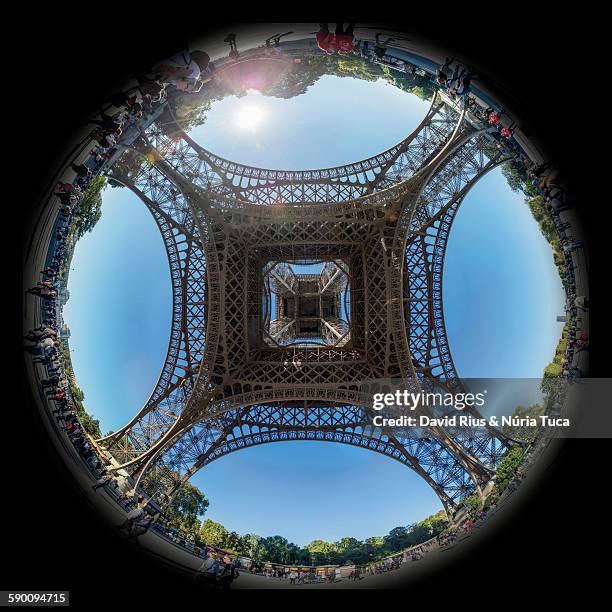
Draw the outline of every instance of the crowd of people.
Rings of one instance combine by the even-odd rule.
[[[237,558],[233,560],[227,552],[219,555],[211,551],[207,550],[204,553],[204,559],[194,577],[196,581],[206,586],[223,590],[229,589],[233,581],[239,577],[239,571],[241,564]]]
[[[467,95],[470,90],[471,80],[476,77],[467,66],[456,61],[452,58],[446,58],[445,63],[437,68],[435,76],[436,83],[448,93],[452,95],[459,96]]]
[[[406,563],[420,561],[429,552],[439,547],[439,543],[434,537],[424,543],[386,558],[380,561],[369,564],[361,568],[355,568],[356,575],[352,579],[359,579],[365,575],[376,575],[385,573],[399,569]]]
[[[336,579],[335,570],[329,571],[323,575],[317,573],[313,567],[308,569],[293,567],[276,567],[268,568],[262,567],[253,561],[248,568],[249,573],[262,576],[268,579],[277,579],[285,582],[290,585],[307,584],[319,582],[328,583],[334,582]]]
[[[106,109],[100,108],[99,117],[90,121],[95,127],[88,137],[91,148],[85,160],[71,162],[70,167],[75,176],[72,182],[59,181],[51,194],[57,203],[57,215],[53,228],[44,269],[40,271],[41,279],[25,292],[39,299],[40,324],[24,334],[24,350],[31,355],[33,364],[43,368],[43,374],[38,369],[38,382],[48,404],[50,413],[67,436],[89,469],[94,481],[93,490],[105,489],[126,512],[126,519],[118,528],[135,541],[150,529],[157,517],[155,507],[129,487],[125,478],[108,470],[108,462],[100,453],[82,425],[73,395],[72,372],[63,353],[64,347],[61,337],[61,294],[67,280],[62,277],[62,268],[70,261],[74,244],[73,227],[79,215],[79,205],[93,179],[101,173],[105,164],[121,146],[122,138],[131,127],[137,125],[165,101],[168,87],[173,85],[178,90],[188,90],[210,65],[204,52],[185,52],[159,63],[138,77],[138,86],[126,91],[119,91],[111,96]],[[168,535],[170,529],[161,525],[157,529]]]
[[[374,47],[367,41],[354,40],[354,52],[366,58],[382,62],[399,71],[428,78],[431,85],[455,97],[462,98],[470,114],[488,127],[488,132],[494,141],[507,150],[524,166],[527,176],[543,199],[546,212],[554,222],[563,253],[564,265],[560,272],[567,297],[566,311],[567,315],[567,349],[562,361],[562,377],[570,382],[582,376],[582,371],[574,362],[574,355],[580,351],[588,350],[588,332],[578,329],[578,314],[589,311],[588,297],[577,294],[575,272],[577,266],[571,253],[584,248],[583,242],[574,236],[572,225],[569,221],[562,219],[562,213],[570,209],[565,188],[557,182],[555,173],[549,162],[537,165],[531,160],[514,138],[515,124],[502,109],[483,104],[472,89],[471,82],[477,77],[470,68],[449,57],[432,74],[393,53],[390,46],[394,39],[390,36],[383,40],[382,34],[376,34]]]
[[[60,294],[66,283],[59,272],[70,259],[73,245],[71,229],[78,213],[78,206],[92,180],[96,177],[121,146],[124,135],[134,126],[138,126],[166,100],[169,88],[182,92],[198,91],[202,84],[214,78],[214,67],[207,53],[200,51],[183,51],[154,65],[137,78],[138,87],[115,93],[91,123],[95,126],[90,135],[92,146],[86,161],[73,161],[70,166],[75,175],[72,182],[59,181],[53,192],[57,208],[57,215],[44,269],[40,270],[40,280],[26,292],[39,299],[40,324],[24,334],[24,349],[38,368],[40,391],[48,402],[49,410],[93,475],[93,491],[104,490],[126,511],[126,519],[119,527],[134,541],[152,529],[169,540],[204,558],[196,578],[204,583],[225,589],[236,579],[240,570],[263,574],[296,584],[317,580],[335,581],[335,574],[324,577],[302,570],[263,570],[255,562],[246,567],[228,553],[213,552],[210,547],[199,547],[183,533],[166,521],[151,502],[130,488],[126,478],[108,470],[108,463],[84,429],[72,394],[71,373],[65,359],[60,331]],[[557,229],[565,261],[563,277],[568,303],[567,349],[563,362],[563,377],[571,381],[582,374],[574,362],[575,354],[588,349],[588,334],[577,330],[578,313],[589,310],[588,298],[577,295],[573,253],[584,246],[573,234],[571,224],[560,216],[569,208],[564,188],[556,183],[549,165],[535,165],[513,139],[513,125],[503,121],[504,110],[481,105],[471,91],[471,80],[475,77],[469,68],[448,58],[435,74],[429,74],[431,82],[451,95],[464,97],[472,113],[498,132],[525,167],[528,175],[534,182]],[[357,53],[380,60],[388,57],[391,36],[384,41],[379,34],[373,47],[366,41],[355,41],[353,31],[356,24],[337,24],[333,34],[323,22],[316,36],[318,47],[326,53]],[[351,579],[391,571],[408,561],[417,561],[431,548],[428,544],[352,571]],[[412,74],[427,74],[424,70],[405,60],[391,59],[396,68]],[[238,56],[234,35],[228,35],[226,41],[230,46],[230,57],[234,59]],[[460,532],[447,533],[436,545],[443,546],[453,542]],[[267,46],[279,46],[279,39],[266,42]]]
[[[566,296],[566,333],[567,347],[562,362],[562,377],[572,383],[576,378],[580,378],[583,374],[579,366],[575,363],[578,352],[588,350],[589,337],[586,330],[578,329],[580,314],[588,312],[589,308],[589,299],[585,296],[578,293],[576,282],[576,270],[578,265],[573,253],[584,248],[582,241],[575,238],[572,225],[566,218],[562,218],[563,213],[570,209],[565,188],[557,182],[554,172],[548,165],[535,166],[527,156],[523,156],[523,162],[531,179],[536,186],[539,195],[543,198],[545,210],[554,223],[562,250],[563,262],[563,267],[560,273]]]
[[[211,81],[214,75],[215,67],[208,54],[201,50],[184,50],[157,63],[148,71],[138,78],[141,87],[157,89],[161,85],[164,89],[168,86],[173,86],[176,90],[186,92],[197,92],[203,84]],[[235,50],[235,35],[230,35],[232,43],[232,50]]]
[[[471,82],[478,77],[470,67],[457,61],[453,58],[446,58],[445,63],[437,68],[434,75],[425,69],[406,59],[394,53],[391,44],[395,39],[391,36],[384,38],[380,33],[376,33],[374,44],[367,40],[353,39],[351,46],[353,53],[367,59],[390,67],[398,71],[413,75],[417,75],[426,79],[429,85],[441,90],[454,97],[467,98],[471,91]]]
[[[363,565],[349,566],[345,568],[333,567],[323,573],[317,572],[315,568],[305,568],[277,565],[267,566],[234,554],[211,547],[204,548],[203,554],[204,562],[197,572],[195,579],[210,584],[215,584],[217,575],[227,576],[230,572],[228,568],[232,566],[236,578],[241,571],[271,579],[277,579],[291,585],[315,583],[331,583],[344,579],[351,581],[359,581],[370,576],[383,574],[400,569],[407,563],[420,561],[429,553],[435,550],[443,550],[470,535],[486,521],[495,511],[496,504],[485,509],[480,509],[471,515],[467,515],[461,522],[449,528],[440,534],[423,543],[380,560]],[[524,476],[519,470],[507,486],[506,496],[512,494],[519,486]]]

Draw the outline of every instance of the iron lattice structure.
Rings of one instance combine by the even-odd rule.
[[[374,381],[399,380],[414,389],[460,391],[463,387],[454,367],[445,330],[442,299],[442,272],[448,236],[456,213],[468,192],[487,172],[510,157],[489,129],[437,94],[421,124],[406,139],[381,154],[347,166],[311,171],[279,171],[248,167],[219,158],[189,139],[168,113],[147,129],[112,169],[109,176],[129,187],[147,205],[160,229],[168,255],[174,298],[170,346],[160,378],[148,402],[124,427],[97,441],[115,457],[115,469],[127,469],[151,498],[163,506],[196,471],[228,453],[254,445],[288,440],[318,440],[350,444],[382,453],[411,467],[431,485],[449,512],[455,511],[463,498],[476,490],[482,493],[510,442],[495,430],[453,431],[433,427],[419,430],[374,428],[368,391]],[[301,280],[291,276],[291,267],[302,262],[322,262],[318,294],[339,307],[343,289],[350,298],[350,317],[345,303],[344,320],[331,322],[321,347],[294,341],[299,334],[282,329],[282,308],[277,303],[275,320],[269,302],[274,290],[279,300],[295,290]]]
[[[350,341],[349,307],[349,276],[345,262],[339,261],[328,261],[318,264],[322,267],[318,274],[302,273],[298,263],[270,261],[263,265],[262,276],[263,294],[261,308],[260,344],[273,347],[344,346]],[[255,322],[252,318],[249,340],[253,345],[257,344]]]

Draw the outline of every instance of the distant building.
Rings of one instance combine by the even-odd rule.
[[[70,295],[70,293],[66,286],[63,284],[59,287],[58,294],[58,299],[60,307],[60,308],[64,306],[69,299]]]

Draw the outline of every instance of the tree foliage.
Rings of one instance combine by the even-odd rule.
[[[478,495],[474,494],[467,497],[463,500],[463,504],[466,508],[470,517],[475,518],[477,513],[482,507],[482,500]]]
[[[365,564],[423,542],[439,534],[447,528],[448,522],[445,512],[441,511],[414,525],[396,527],[385,536],[368,538],[364,542],[352,537],[345,537],[335,542],[328,542],[324,540],[315,540],[302,548],[279,535],[264,537],[253,534],[240,535],[227,529],[220,523],[207,519],[202,523],[199,533],[200,538],[205,544],[246,556],[258,562],[265,561],[290,565],[302,565],[307,566]]]
[[[501,432],[512,439],[528,443],[533,442],[539,429],[539,426],[519,425],[504,425]],[[533,418],[538,419],[545,411],[544,405],[536,403],[526,407],[520,405],[513,411],[513,416],[520,419]]]
[[[506,179],[509,186],[513,191],[521,191],[526,197],[535,197],[538,193],[535,184],[529,175],[526,167],[520,160],[512,159],[507,161],[501,166],[503,175]]]
[[[102,435],[100,427],[99,419],[94,419],[92,415],[85,411],[81,406],[77,412],[79,420],[85,431],[95,439],[101,437]]]
[[[518,467],[522,460],[524,451],[521,447],[515,446],[504,457],[497,468],[495,482],[495,489],[498,494],[504,491],[514,476]]]
[[[74,232],[76,239],[79,239],[85,234],[93,229],[101,217],[102,211],[102,191],[107,187],[106,178],[102,176],[97,176],[92,180],[75,209],[74,214]]]
[[[74,403],[79,421],[86,432],[94,438],[98,438],[102,436],[100,428],[99,420],[95,418],[86,411],[83,402],[85,398],[84,393],[78,385],[71,383],[70,386],[70,393]],[[65,367],[70,377],[72,372],[70,364],[69,370]]]
[[[201,524],[200,535],[204,542],[208,545],[216,547],[223,548],[228,545],[229,532],[223,525],[210,519],[207,519]]]
[[[434,95],[434,90],[426,77],[417,74],[411,75],[371,62],[360,56],[351,55],[343,57],[316,53],[304,56],[299,62],[286,62],[280,71],[276,61],[272,67],[270,62],[262,59],[250,61],[248,78],[230,77],[227,70],[223,78],[218,78],[206,84],[198,94],[176,94],[171,101],[172,110],[180,126],[187,131],[204,123],[213,103],[231,95],[242,97],[248,89],[258,82],[257,89],[265,96],[289,99],[303,94],[322,77],[328,75],[344,78],[348,77],[372,82],[383,79],[404,91],[410,92],[422,99],[429,99]]]
[[[521,161],[513,159],[504,163],[502,167],[502,172],[512,190],[522,192],[526,197],[526,202],[543,236],[551,246],[554,263],[564,286],[568,289],[570,277],[561,245],[559,235],[552,217],[546,207],[544,198],[540,195],[535,180],[529,175],[525,166]],[[558,400],[563,390],[563,374],[567,344],[568,325],[566,323],[554,355],[552,362],[545,367],[541,384],[541,388],[544,398],[542,406],[534,405],[526,409],[519,406],[517,410],[533,411],[536,416],[543,414]],[[532,442],[537,432],[533,427],[531,432],[524,432],[526,436],[532,435]]]
[[[205,513],[209,505],[209,501],[199,489],[190,483],[186,481],[177,492],[166,511],[166,516],[171,524],[184,531],[195,536],[201,530],[201,522],[198,517]]]

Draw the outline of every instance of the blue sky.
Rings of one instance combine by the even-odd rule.
[[[414,129],[422,119],[430,104],[404,92],[383,80],[372,83],[350,78],[324,76],[303,95],[288,99],[266,97],[254,90],[244,98],[230,97],[213,106],[205,124],[192,130],[189,134],[200,144],[221,156],[241,163],[280,169],[306,169],[334,166],[356,161],[376,154],[394,145]],[[260,109],[260,120],[255,130],[240,127],[241,111],[251,108]]]
[[[562,327],[554,318],[563,311],[563,295],[549,249],[521,196],[510,191],[499,171],[493,171],[474,188],[460,209],[449,239],[444,276],[444,309],[451,349],[460,374],[467,377],[539,377],[551,358]],[[78,382],[84,391],[86,408],[100,420],[104,432],[120,427],[146,401],[158,377],[168,343],[171,309],[168,265],[159,233],[147,209],[126,189],[106,189],[102,217],[96,228],[77,244],[69,281],[70,297],[64,317],[70,327],[72,356]],[[344,536],[362,538],[384,534],[395,526],[418,521],[441,507],[433,491],[413,471],[385,457],[353,447],[313,442],[269,444],[235,453],[212,464],[191,479],[211,500],[207,516],[240,533],[280,534],[302,546],[316,538],[334,540]],[[330,166],[368,157],[398,142],[419,123],[429,104],[386,83],[324,77],[304,95],[288,100],[264,97],[255,91],[240,99],[232,97],[215,104],[205,125],[192,131],[192,136],[215,153],[242,162],[266,167],[301,168]],[[236,117],[242,113],[242,128]]]

